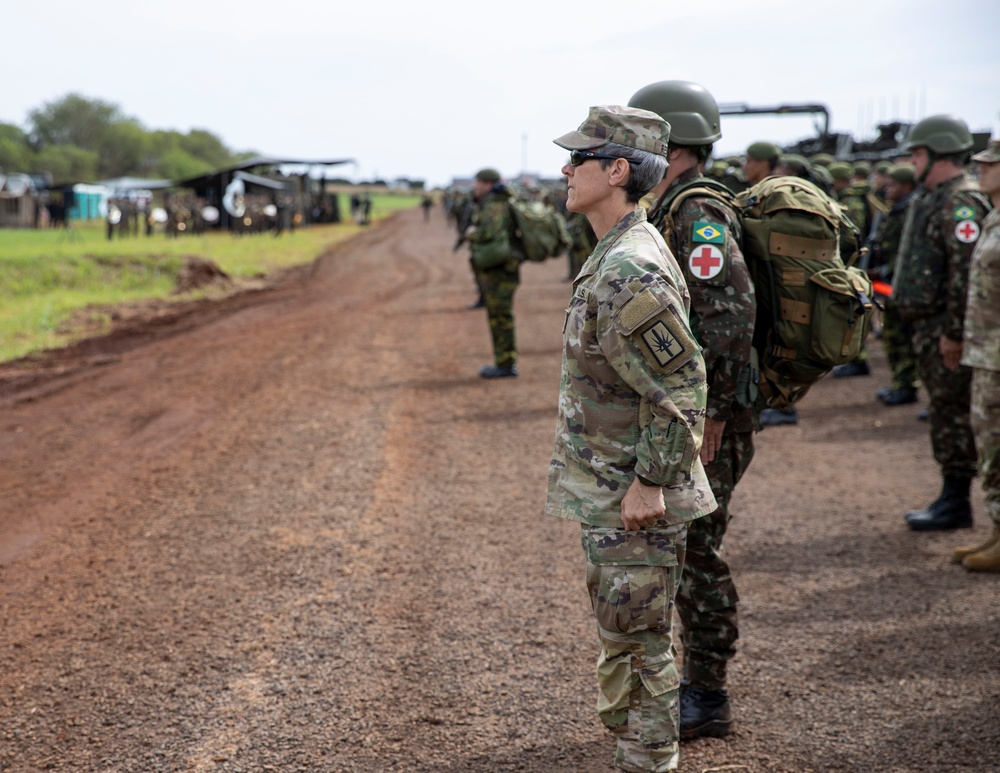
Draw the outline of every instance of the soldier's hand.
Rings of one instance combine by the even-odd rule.
[[[960,365],[963,348],[963,341],[958,341],[942,336],[939,340],[939,349],[942,356],[945,367],[950,370],[956,370]]]
[[[662,488],[657,486],[646,486],[635,478],[627,491],[621,505],[621,521],[627,530],[636,530],[653,525],[666,513]]]
[[[714,420],[706,417],[704,424],[703,440],[700,453],[700,458],[703,464],[707,464],[714,459],[721,448],[723,434],[726,422]]]

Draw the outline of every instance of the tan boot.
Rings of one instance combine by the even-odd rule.
[[[984,541],[976,545],[961,546],[954,549],[950,561],[956,564],[961,564],[966,557],[975,553],[984,551],[1000,541],[1000,526],[996,526],[990,536]]]
[[[980,551],[970,554],[963,559],[962,564],[965,568],[971,571],[1000,572],[1000,538],[998,538],[988,547]],[[994,531],[995,535],[1000,529]]]

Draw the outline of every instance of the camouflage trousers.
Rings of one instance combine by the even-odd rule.
[[[674,599],[684,559],[686,525],[656,526],[636,531],[583,525],[582,541],[587,560],[587,585],[602,647],[597,663],[599,693],[597,711],[602,722],[617,739],[616,766],[627,771],[659,772],[676,769],[679,753],[679,677],[675,666],[672,630]]]
[[[691,685],[708,689],[724,689],[728,661],[735,655],[738,636],[737,605],[739,598],[724,551],[723,541],[731,515],[729,507],[734,489],[754,457],[753,432],[737,433],[727,429],[723,434],[721,447],[714,460],[705,467],[712,490],[719,506],[715,511],[689,524],[682,575],[676,598],[676,603],[682,624],[681,639],[684,647],[683,674]]]
[[[971,421],[975,436],[978,453],[978,461],[987,511],[995,526],[1000,527],[1000,372],[973,367],[971,409]]]
[[[505,270],[487,270],[481,272],[482,287],[493,345],[495,364],[499,367],[513,367],[517,361],[513,308],[514,294],[518,285],[518,273]]]
[[[888,302],[882,316],[883,331],[882,340],[891,372],[893,388],[914,388],[917,384],[917,365],[914,351],[912,326],[900,319],[892,304]]]
[[[965,478],[975,477],[977,470],[976,448],[970,420],[970,394],[972,369],[964,365],[952,371],[945,367],[939,348],[939,340],[944,328],[933,319],[914,321],[914,344],[920,377],[930,396],[929,410],[931,441],[934,456],[944,477]]]

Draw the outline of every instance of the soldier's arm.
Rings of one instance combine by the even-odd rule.
[[[946,218],[941,227],[948,264],[948,276],[946,290],[946,307],[947,319],[944,336],[959,343],[962,339],[968,286],[968,277],[972,254],[981,235],[985,209],[977,199],[964,192],[959,192],[942,215]],[[973,217],[960,217],[965,213],[964,208],[968,208],[974,213]]]
[[[677,258],[683,264],[691,299],[691,326],[697,340],[703,347],[708,386],[707,418],[722,423],[732,418],[739,374],[750,359],[756,306],[752,283],[738,243],[740,238],[739,226],[732,214],[708,199],[690,199],[682,206],[683,222],[714,222],[725,226],[725,242],[718,246],[724,254],[724,270],[713,278],[699,279],[697,267],[692,269],[691,257],[703,244],[693,241],[690,227],[676,233]]]

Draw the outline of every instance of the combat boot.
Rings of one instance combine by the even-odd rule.
[[[908,511],[904,517],[910,528],[916,531],[947,530],[958,528],[968,528],[972,526],[972,515],[969,497],[971,478],[962,478],[947,476],[944,481],[942,491],[938,498],[925,509]]]
[[[694,687],[684,681],[681,686],[680,697],[680,737],[685,740],[700,737],[724,737],[732,732],[733,721],[727,690],[717,690]]]
[[[961,546],[953,549],[951,560],[952,563],[961,564],[966,557],[986,550],[1000,541],[1000,526],[996,526],[990,536],[983,542],[976,545]]]
[[[971,554],[967,556],[963,559],[962,564],[965,568],[971,571],[996,572],[1000,572],[1000,538],[991,545],[985,549]]]

